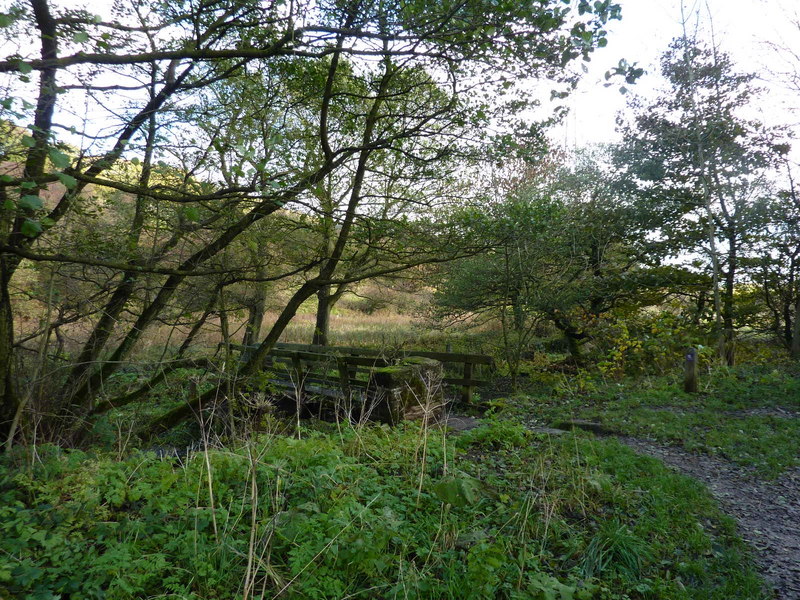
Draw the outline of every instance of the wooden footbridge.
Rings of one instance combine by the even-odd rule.
[[[381,393],[379,388],[385,389],[388,374],[392,374],[392,367],[414,364],[414,359],[427,359],[428,368],[437,361],[442,364],[439,370],[440,383],[456,390],[462,402],[471,403],[474,388],[488,384],[489,369],[493,369],[493,359],[486,355],[414,350],[385,351],[364,348],[278,343],[265,359],[263,367],[266,372],[271,373],[270,384],[287,391],[298,398],[321,397],[340,399],[366,398]],[[257,346],[232,345],[232,349],[240,352],[243,361]]]

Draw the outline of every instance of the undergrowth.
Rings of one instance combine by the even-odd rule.
[[[570,417],[600,422],[609,429],[624,434],[682,446],[688,450],[718,455],[755,470],[764,477],[775,477],[800,463],[800,448],[796,442],[800,437],[800,380],[794,366],[753,366],[730,368],[718,368],[702,375],[700,392],[696,394],[683,393],[681,380],[673,377],[645,377],[618,379],[607,379],[582,373],[568,381],[544,375],[535,381],[528,393],[519,394],[509,405],[519,413],[536,417],[543,422],[554,422]]]
[[[516,424],[490,419],[488,424],[454,438],[420,425],[347,427],[320,423],[289,436],[264,433],[221,450],[203,450],[187,457],[161,460],[153,452],[90,453],[47,446],[18,450],[0,463],[0,598],[374,598],[598,600],[651,599],[762,599],[759,582],[732,528],[700,485],[615,443],[576,435],[552,438],[534,435]]]

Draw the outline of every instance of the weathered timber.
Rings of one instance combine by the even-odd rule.
[[[440,375],[439,383],[459,387],[462,401],[471,403],[473,388],[489,383],[475,376],[476,370],[483,365],[493,366],[493,359],[487,355],[409,350],[383,351],[366,348],[280,343],[269,353],[265,367],[272,369],[278,368],[289,372],[291,379],[303,385],[309,383],[338,387],[341,392],[336,395],[348,399],[354,390],[369,390],[374,386],[372,374],[378,369],[390,368],[406,361],[429,360],[453,366],[454,373]],[[248,354],[253,348],[233,344],[232,349],[241,351],[244,357]],[[359,373],[367,373],[369,381],[357,378]]]
[[[468,384],[464,384],[462,388],[462,392],[461,399],[465,404],[471,404],[472,400],[472,394],[473,386]],[[472,362],[464,362],[463,373],[464,379],[470,381],[472,378]]]
[[[694,348],[689,348],[685,357],[684,382],[684,391],[688,393],[698,393],[698,361],[697,350]]]
[[[378,350],[366,348],[335,346],[326,346],[286,343],[277,343],[273,352],[282,350],[297,351],[302,351],[328,355],[335,354],[359,356],[397,357],[416,356],[430,358],[446,363],[466,363],[492,365],[493,361],[492,357],[486,355],[463,353],[441,352],[418,350]]]
[[[437,422],[442,419],[445,402],[442,390],[442,362],[424,357],[412,357],[402,360],[396,365],[375,369],[371,380],[376,391],[376,399],[369,416],[373,420],[396,424],[403,420],[422,420],[426,422]]]

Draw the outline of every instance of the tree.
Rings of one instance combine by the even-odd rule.
[[[779,132],[740,115],[742,110],[755,100],[757,91],[752,84],[753,76],[736,72],[729,56],[714,48],[706,48],[685,36],[675,40],[662,60],[662,73],[670,87],[655,101],[645,106],[638,102],[633,102],[634,117],[623,128],[625,143],[616,160],[627,173],[641,195],[673,215],[673,220],[660,232],[664,237],[679,242],[685,252],[701,252],[709,260],[714,301],[715,328],[720,354],[727,364],[734,363],[735,315],[735,286],[740,273],[740,261],[760,218],[753,202],[765,191],[767,174],[774,163]]]
[[[763,215],[759,230],[753,234],[758,240],[757,251],[742,262],[753,284],[750,296],[758,299],[749,323],[758,330],[772,333],[786,348],[794,359],[800,358],[800,323],[797,318],[800,313],[800,202],[790,174],[788,189],[763,200],[758,204]]]
[[[300,305],[321,289],[429,260],[430,256],[413,258],[409,264],[363,270],[353,277],[337,271],[360,218],[366,191],[383,177],[369,170],[387,155],[401,155],[416,165],[467,157],[480,149],[485,126],[508,106],[523,108],[525,89],[514,93],[514,81],[527,77],[547,77],[563,88],[574,80],[564,67],[605,42],[605,21],[619,17],[619,7],[609,1],[579,4],[578,15],[559,1],[468,0],[455,5],[383,2],[359,0],[317,4],[228,0],[217,2],[173,0],[153,4],[139,0],[115,4],[112,18],[97,17],[84,10],[59,8],[47,0],[18,1],[0,20],[5,36],[19,52],[0,63],[11,96],[3,101],[3,118],[24,127],[21,175],[4,175],[0,189],[0,433],[6,434],[20,412],[19,373],[15,373],[13,280],[24,261],[79,265],[106,270],[114,276],[101,287],[100,316],[88,319],[91,330],[74,359],[60,400],[62,417],[87,415],[106,379],[128,359],[147,330],[173,307],[178,292],[197,278],[220,273],[215,261],[247,229],[289,207],[317,209],[310,190],[338,170],[350,172],[349,191],[337,219],[334,244],[323,260],[311,256],[299,271],[317,270],[293,294],[241,375],[254,373]],[[90,252],[65,252],[53,241],[81,204],[91,203],[91,185],[125,193],[133,214],[118,257],[98,257]],[[234,268],[236,278],[259,282],[291,275],[278,268],[264,275],[252,264]],[[61,181],[64,190],[45,204],[41,192],[53,181]],[[135,181],[119,177],[123,163],[135,166]],[[68,116],[79,107],[88,107],[84,121]],[[28,43],[33,31],[39,46]]]
[[[659,265],[665,245],[649,240],[647,235],[660,224],[661,214],[639,204],[637,197],[626,193],[605,169],[602,152],[585,152],[561,159],[568,164],[551,164],[549,169],[530,172],[527,177],[517,177],[507,194],[489,205],[488,210],[473,218],[473,235],[486,238],[490,252],[448,266],[436,299],[442,311],[461,317],[485,316],[500,321],[504,336],[505,353],[513,378],[537,323],[543,320],[548,321],[564,335],[572,358],[577,362],[582,361],[582,346],[592,338],[592,324],[616,309],[625,306],[640,307],[660,301],[673,272]]]

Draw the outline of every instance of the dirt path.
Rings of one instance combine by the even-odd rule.
[[[757,477],[752,471],[720,458],[690,452],[674,446],[666,446],[652,441],[622,436],[613,436],[639,453],[657,458],[678,471],[704,483],[726,513],[737,520],[740,534],[756,551],[756,559],[761,573],[768,583],[774,587],[776,600],[800,600],[800,466],[788,471],[774,481],[766,481]],[[448,423],[452,430],[463,431],[477,427],[481,421],[472,417],[452,416]],[[563,433],[565,431],[542,427],[533,422],[525,424],[531,429],[543,433]]]
[[[680,448],[662,445],[641,439],[618,437],[618,439],[639,453],[655,457],[682,473],[704,482],[725,512],[738,520],[740,535],[756,549],[756,557],[762,574],[775,588],[777,600],[800,600],[800,468],[789,471],[773,482],[759,479],[748,470],[722,459],[690,453]]]

